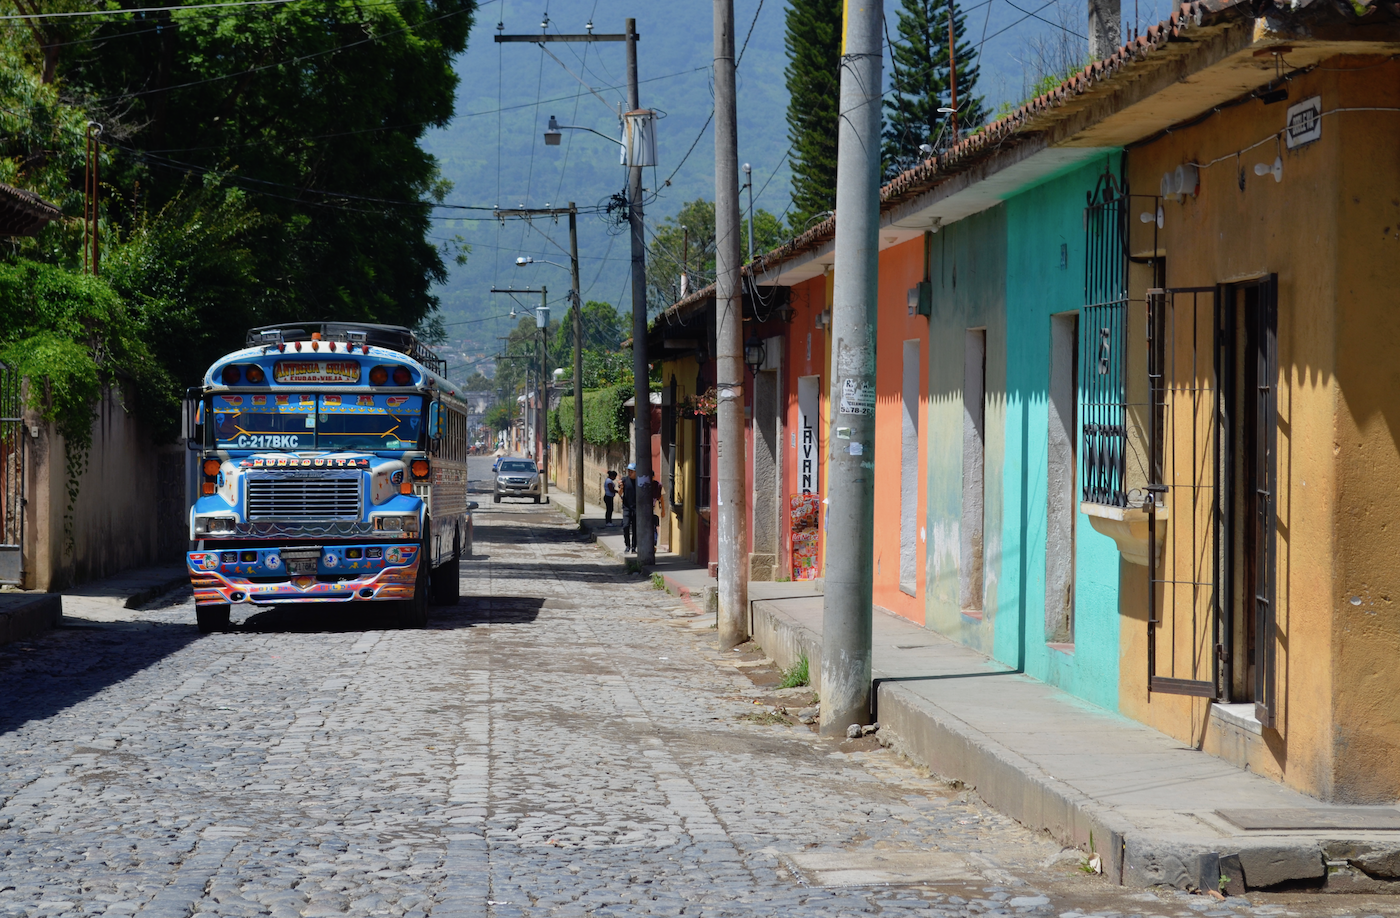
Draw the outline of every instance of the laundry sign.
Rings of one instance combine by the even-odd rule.
[[[812,494],[819,492],[819,442],[817,431],[820,420],[820,376],[805,376],[798,379],[799,424],[798,429],[798,471],[799,493]]]
[[[1314,96],[1288,108],[1284,134],[1287,148],[1291,150],[1320,139],[1321,133],[1321,125],[1322,105],[1320,96]]]

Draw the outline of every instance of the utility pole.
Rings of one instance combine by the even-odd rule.
[[[547,287],[542,285],[540,289],[541,297],[541,304],[537,311],[536,323],[540,333],[539,353],[540,357],[539,399],[536,413],[540,460],[541,496],[548,496],[548,427],[547,422],[549,381],[551,377],[547,364],[548,360],[547,338],[549,314],[547,302]]]
[[[646,483],[645,492],[639,486],[636,511],[636,558],[641,565],[655,564],[654,527],[652,520],[652,489],[655,477],[651,459],[651,441],[647,304],[646,296],[644,218],[642,195],[642,166],[629,163],[628,201],[631,248],[635,422],[634,427],[636,473],[639,484]],[[629,17],[625,23],[628,96],[629,111],[640,110],[635,19]]]
[[[636,469],[639,478],[651,475],[648,361],[646,338],[647,324],[645,290],[645,245],[641,196],[642,166],[629,164],[629,221],[632,238],[633,336],[636,417],[634,435],[638,442]],[[571,202],[568,208],[571,239],[571,264],[575,338],[574,389],[576,450],[574,458],[576,511],[581,521],[584,510],[583,487],[582,374],[582,317],[576,230],[576,206]],[[628,18],[623,33],[593,33],[591,19],[584,34],[497,34],[493,40],[498,43],[601,42],[626,42],[629,111],[640,109],[636,53],[636,42],[641,39],[635,28],[635,19]],[[650,565],[655,559],[651,536],[653,530],[649,504],[646,513],[638,513],[637,539],[646,536],[645,552],[638,550],[638,562]],[[539,213],[562,213],[561,208],[540,210],[497,211],[498,217]],[[557,143],[558,134],[554,132],[555,141],[546,135],[546,144]],[[550,131],[557,131],[552,117]]]
[[[582,327],[579,261],[578,257],[577,208],[573,201],[566,208],[547,208],[500,210],[494,212],[497,218],[503,220],[507,217],[530,218],[536,216],[558,217],[567,214],[569,221],[572,317],[575,341],[573,383],[574,413],[574,438],[573,471],[576,511],[578,518],[581,522],[584,514],[584,499],[582,489],[584,456],[583,448],[582,365]],[[534,291],[511,288],[492,288],[493,293],[506,292],[517,293]],[[545,261],[558,267],[564,266]]]
[[[742,187],[748,191],[747,223],[747,263],[751,265],[753,261],[754,251],[753,206],[753,189],[751,167],[750,163],[743,163],[745,182]]]
[[[583,489],[584,467],[582,377],[583,324],[582,320],[577,231],[577,209],[574,201],[568,204],[571,258],[571,285],[574,338],[573,373],[574,433],[574,454],[573,473],[576,513],[581,525],[584,513],[584,498]]]
[[[850,724],[871,722],[871,689],[874,430],[876,350],[883,9],[880,4],[850,4],[846,11],[840,81],[835,256],[832,326],[833,337],[828,478],[828,546],[839,546],[826,554],[821,679],[821,734],[842,735]]]
[[[733,0],[714,0],[715,182],[717,353],[718,542],[719,546],[718,585],[720,650],[727,650],[748,640],[748,490],[745,461],[743,316],[740,282],[740,223],[735,86],[735,52]]]
[[[954,26],[956,15],[956,9],[950,7],[949,16],[950,88],[951,123],[953,144],[958,143],[958,114],[956,71],[956,55]]]

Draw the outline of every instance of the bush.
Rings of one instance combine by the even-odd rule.
[[[629,432],[624,404],[633,394],[633,387],[629,384],[584,391],[583,396],[583,432],[585,442],[600,446],[629,440]],[[573,396],[562,396],[557,411],[551,411],[547,428],[552,439],[559,440],[566,436],[572,436],[574,411]]]

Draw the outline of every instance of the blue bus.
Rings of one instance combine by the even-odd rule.
[[[459,388],[445,378],[445,364],[404,327],[326,322],[265,326],[249,331],[245,348],[221,357],[186,396],[191,449],[199,451],[196,494],[190,510],[191,549],[187,555],[200,631],[205,633],[228,628],[232,603],[272,604],[390,602],[401,627],[424,627],[430,603],[455,604],[459,594],[460,559],[471,555],[473,501],[467,500],[468,406]]]

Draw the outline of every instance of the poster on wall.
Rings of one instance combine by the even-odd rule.
[[[805,493],[790,496],[790,521],[792,568],[791,576],[793,581],[812,580],[818,578],[819,556],[819,516],[821,501],[819,494]]]

